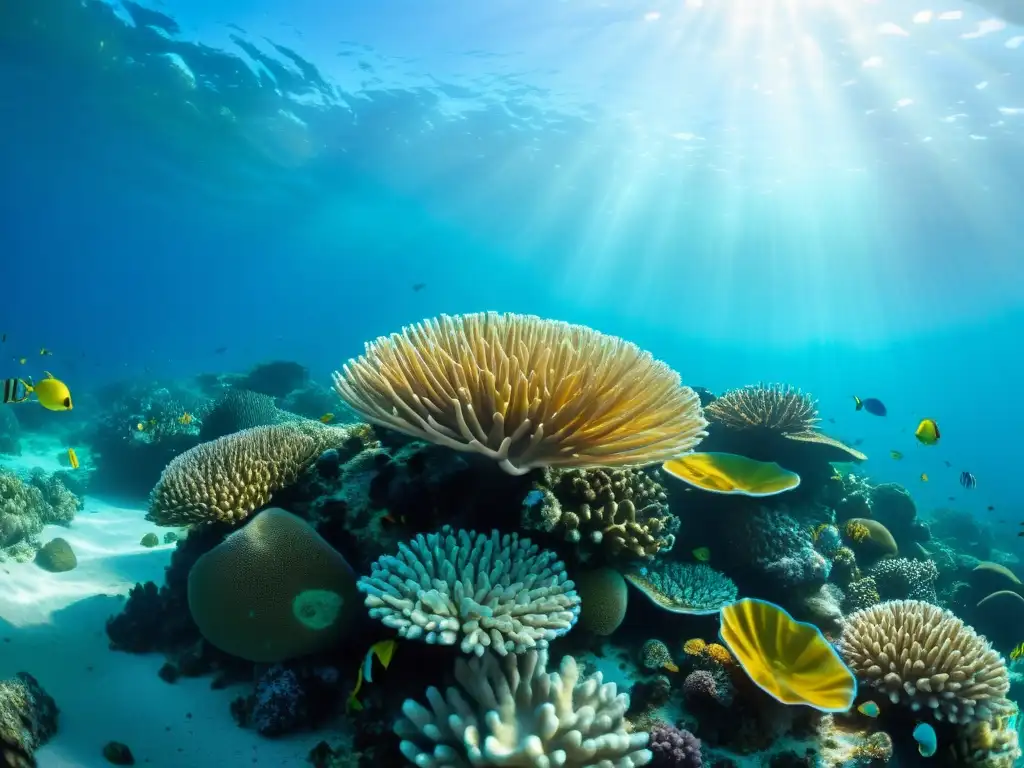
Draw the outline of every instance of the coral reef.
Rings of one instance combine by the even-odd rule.
[[[627,468],[618,470],[600,469],[546,469],[541,482],[528,495],[524,503],[523,524],[526,528],[559,533],[568,541],[580,544],[583,555],[597,550],[607,557],[648,558],[672,548],[680,521],[668,511],[667,498],[662,485],[649,474],[642,471]]]
[[[4,758],[3,765],[19,768],[35,765],[32,755],[39,747],[47,742],[57,731],[59,709],[54,701],[33,676],[25,672],[19,672],[15,677],[0,682],[0,757]]]
[[[217,400],[207,412],[203,414],[199,438],[205,443],[233,433],[253,428],[278,424],[292,420],[296,418],[278,408],[273,397],[269,395],[243,389],[230,390]]]
[[[653,756],[650,765],[654,768],[703,768],[700,740],[688,731],[669,725],[661,724],[651,729],[648,746]]]
[[[339,695],[341,676],[336,668],[325,666],[292,668],[279,663],[267,668],[257,680],[252,694],[235,700],[232,706],[232,713],[239,725],[252,728],[264,736],[277,736],[316,726],[319,719],[332,710],[332,703]]]
[[[24,542],[31,543],[47,524],[67,525],[82,506],[81,500],[69,491],[58,477],[34,473],[27,483],[13,472],[0,468],[0,548],[9,548]]]
[[[501,659],[489,653],[479,658],[456,660],[455,677],[459,687],[443,693],[435,688],[427,690],[428,708],[412,700],[406,701],[394,732],[402,739],[401,752],[412,764],[426,768],[460,765],[514,764],[533,765],[557,764],[572,768],[597,765],[619,768],[647,765],[652,759],[647,733],[627,733],[624,716],[630,702],[627,695],[618,693],[615,684],[604,684],[600,673],[581,681],[579,668],[573,656],[565,656],[557,673],[547,673],[547,652],[540,650]]]
[[[578,625],[581,629],[599,636],[610,636],[623,622],[628,604],[628,587],[621,574],[612,568],[601,568],[592,570],[577,572],[574,580],[581,603]]]
[[[409,544],[400,546],[398,556],[384,556],[374,564],[371,574],[358,580],[371,616],[406,638],[445,645],[459,644],[463,652],[482,655],[489,649],[501,655],[546,647],[549,641],[569,631],[578,619],[580,600],[561,563],[551,551],[544,551],[516,534],[502,536],[495,530],[489,535],[463,530],[455,531],[446,526],[438,533],[416,536]]]
[[[877,690],[894,704],[903,704],[936,720],[962,724],[987,720],[1005,713],[1010,704],[1005,697],[1010,688],[1006,663],[987,641],[950,612],[924,602],[906,600],[886,602],[851,614],[838,645],[839,652],[863,684]]]
[[[535,467],[644,466],[666,460],[694,448],[705,434],[699,398],[693,390],[681,386],[678,374],[632,344],[582,326],[516,314],[481,313],[427,320],[366,345],[364,355],[350,361],[333,377],[338,395],[367,421],[457,450],[482,453],[511,474],[524,474]]]
[[[929,560],[912,560],[904,558],[887,558],[876,563],[868,569],[869,578],[873,579],[881,600],[897,600],[908,599],[937,604],[936,583],[939,574],[935,563]]]

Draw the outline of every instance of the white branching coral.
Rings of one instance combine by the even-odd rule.
[[[627,733],[624,716],[629,704],[628,694],[618,693],[615,683],[604,684],[600,671],[581,682],[579,668],[573,656],[564,656],[558,672],[547,673],[547,651],[535,651],[500,659],[489,653],[480,658],[457,660],[455,670],[456,685],[443,693],[434,687],[427,690],[427,707],[411,699],[405,702],[395,729],[403,755],[418,768],[467,768],[471,766],[517,766],[537,768],[583,768],[588,765],[603,768],[629,768],[650,764],[653,754],[647,749],[648,733]]]
[[[515,534],[502,536],[496,529],[490,535],[444,527],[440,532],[417,536],[407,544],[400,544],[397,556],[385,555],[373,564],[371,574],[361,578],[358,585],[371,615],[406,638],[434,644],[453,645],[460,641],[462,651],[482,655],[489,649],[500,655],[546,647],[549,641],[569,631],[577,620],[581,601],[562,563],[552,551],[543,550]]]

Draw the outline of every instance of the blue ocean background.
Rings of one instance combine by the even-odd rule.
[[[862,445],[872,480],[905,483],[923,510],[953,505],[1016,531],[1021,515],[1018,460],[1024,424],[1020,403],[1024,325],[1024,141],[1023,28],[992,28],[988,11],[965,2],[632,2],[395,1],[366,4],[314,2],[108,3],[86,0],[38,0],[0,5],[0,250],[4,254],[1,377],[54,371],[82,398],[117,380],[159,381],[283,358],[303,363],[322,382],[366,341],[439,313],[515,311],[584,324],[632,340],[681,372],[686,383],[718,390],[760,381],[789,383],[817,396],[830,434]],[[938,447],[917,445],[912,432],[923,417],[935,418],[943,433]],[[884,420],[853,409],[853,395],[882,398],[890,411]],[[957,480],[962,470],[976,474],[978,489],[967,492]]]

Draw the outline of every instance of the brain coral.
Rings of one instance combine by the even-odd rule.
[[[547,652],[542,650],[501,659],[489,653],[480,658],[456,660],[455,677],[458,685],[443,693],[435,688],[427,689],[427,708],[413,700],[407,700],[395,728],[404,757],[419,768],[467,768],[471,766],[519,766],[577,768],[631,768],[648,764],[653,756],[646,748],[648,733],[627,733],[624,715],[629,705],[629,695],[618,693],[615,683],[603,683],[601,672],[581,681],[579,668],[573,656],[565,656],[558,671],[547,673]]]
[[[187,593],[190,612],[204,638],[219,649],[238,657],[257,662],[275,663],[329,648],[342,638],[357,611],[359,600],[355,576],[345,559],[306,522],[282,509],[272,508],[263,511],[213,549],[199,557],[189,572]]]
[[[885,602],[856,612],[849,616],[838,646],[839,652],[862,682],[887,696],[893,704],[902,703],[914,711],[929,714],[937,720],[963,724],[991,719],[1003,713],[1012,705],[1005,697],[1010,687],[1006,663],[985,639],[951,613],[925,602],[906,600]]]
[[[489,535],[443,527],[440,532],[417,536],[407,544],[400,544],[398,556],[383,556],[373,564],[371,574],[360,578],[358,588],[366,594],[365,603],[371,615],[406,638],[450,646],[460,641],[463,652],[482,655],[489,649],[500,655],[546,647],[549,641],[570,631],[580,612],[580,599],[557,556],[514,534],[502,536],[496,529]]]
[[[612,568],[600,568],[580,572],[575,580],[576,588],[581,600],[581,604],[579,621],[581,628],[600,636],[610,636],[621,624],[624,619],[628,603],[628,588],[621,574]]]
[[[316,422],[294,422],[245,430],[196,446],[173,459],[164,470],[150,497],[149,509],[146,519],[163,526],[180,526],[217,521],[238,522],[271,501],[274,493],[294,483],[299,476],[325,449],[342,444],[351,436],[347,428],[326,426]]]
[[[544,466],[643,466],[661,462],[692,449],[705,435],[699,397],[692,389],[682,386],[677,373],[630,343],[582,326],[522,315],[491,312],[427,320],[365,345],[365,355],[349,361],[334,377],[336,391],[346,403],[367,420],[456,450],[477,452],[492,458],[506,471],[517,476]]]

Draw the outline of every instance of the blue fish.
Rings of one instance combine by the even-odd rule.
[[[873,415],[883,417],[887,415],[887,409],[883,402],[876,398],[868,398],[862,399],[854,395],[855,405],[856,411],[864,410]]]
[[[933,727],[929,724],[921,722],[917,724],[913,731],[913,737],[918,744],[919,753],[924,757],[931,757],[937,752],[937,736]]]
[[[523,502],[523,506],[530,508],[540,504],[544,498],[543,492],[537,489],[532,489],[526,496]]]
[[[977,482],[976,478],[972,473],[965,471],[960,474],[960,484],[968,490],[976,488]]]

